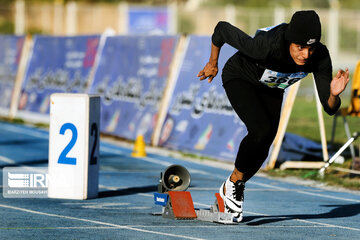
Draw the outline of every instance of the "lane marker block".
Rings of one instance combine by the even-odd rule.
[[[99,169],[100,122],[100,97],[86,94],[59,93],[55,93],[51,95],[50,113],[49,142],[49,165],[48,169],[50,178],[48,188],[48,198],[75,199],[81,200],[98,197]]]

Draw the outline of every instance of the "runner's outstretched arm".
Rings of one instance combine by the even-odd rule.
[[[341,94],[344,90],[349,81],[349,69],[348,71],[347,67],[345,71],[341,69],[337,72],[336,76],[333,78],[330,84],[330,95],[328,100],[328,104],[330,108],[334,108],[338,104],[340,92]]]
[[[200,80],[208,79],[209,84],[217,74],[218,72],[218,61],[220,50],[220,48],[216,46],[212,43],[211,46],[211,52],[210,57],[208,62],[203,69],[203,70],[200,71],[197,76],[200,77]]]

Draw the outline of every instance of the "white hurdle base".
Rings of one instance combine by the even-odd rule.
[[[100,116],[100,97],[84,94],[63,94],[57,93],[51,95],[50,102],[49,156],[49,169],[48,198],[77,199],[81,200],[91,198],[96,198],[98,194],[99,149],[100,141],[99,134],[100,128],[99,124]]]

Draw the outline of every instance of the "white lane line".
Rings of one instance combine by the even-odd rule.
[[[114,227],[107,227],[103,226],[105,227],[0,227],[0,230],[83,230],[87,229],[96,230],[113,230],[120,229],[122,228]],[[298,225],[279,225],[265,226],[261,225],[257,226],[250,226],[242,224],[238,224],[240,225],[229,225],[226,227],[236,227],[236,228],[240,227],[263,228],[331,228],[333,227],[325,226],[320,226]],[[163,228],[167,229],[172,228],[194,228],[194,225],[168,225],[164,226],[154,225],[128,225],[128,227],[141,228]],[[220,226],[218,225],[204,225],[200,226],[196,226],[196,228],[217,228]]]
[[[197,240],[202,238],[198,238],[187,236],[174,234],[159,232],[142,229],[134,227],[121,225],[93,220],[75,217],[68,216],[64,215],[54,214],[37,211],[18,207],[8,205],[0,204],[0,207],[6,208],[34,214],[46,216],[51,217],[55,217],[65,219],[75,220],[90,223],[101,225],[103,225],[117,228],[122,229],[130,230],[140,232],[155,234],[165,236],[180,238],[187,239],[192,239]]]
[[[1,156],[0,154],[0,161],[10,164],[14,164],[17,163],[13,160],[4,156]]]
[[[343,229],[356,231],[360,231],[360,229],[358,228],[353,228],[344,226],[329,224],[325,223],[321,223],[313,221],[310,221],[302,219],[294,218],[294,219],[286,217],[275,217],[287,220],[295,220],[297,221],[306,223],[311,224],[319,225],[324,227],[335,228]],[[254,215],[268,217],[272,217],[271,215],[260,213],[252,212],[248,211],[244,211],[244,213]],[[194,202],[194,204],[201,205],[206,207],[210,207],[208,205]]]
[[[356,231],[360,231],[360,229],[358,228],[353,228],[344,226],[329,224],[325,223],[321,223],[313,221],[310,221],[302,219],[294,218],[294,219],[286,217],[277,217],[275,218],[279,218],[287,220],[294,220],[305,223],[312,224],[318,226],[333,228],[336,228],[349,230]],[[261,213],[252,212],[248,211],[244,211],[244,213],[258,216],[271,217],[273,216],[267,214]],[[207,204],[205,204],[197,202],[192,202],[197,206],[209,208],[210,206]],[[140,195],[148,197],[154,197],[152,196],[154,195],[141,193]],[[283,226],[286,227],[286,225]]]
[[[355,199],[339,197],[334,196],[330,195],[317,193],[300,190],[296,190],[295,192],[307,195],[310,195],[324,198],[331,199],[346,201],[350,202],[354,202],[359,203],[360,201],[359,199]],[[259,186],[271,188],[276,189],[280,191],[291,191],[291,190],[286,188],[275,186],[268,184],[263,183],[259,183],[251,181],[249,184],[259,185]]]
[[[12,167],[13,168],[23,168],[21,169],[31,171],[33,170],[37,172],[38,170],[39,172],[40,168],[42,173],[47,172],[47,168],[46,170],[43,170],[47,167],[37,167],[27,166],[26,163],[18,163],[14,160],[0,155],[0,161],[7,163],[7,164],[16,165],[16,167]],[[6,167],[6,168],[10,168],[10,167]],[[5,169],[4,167],[3,171]]]
[[[347,198],[332,196],[327,195],[323,194],[315,193],[311,192],[299,191],[297,192],[300,193],[308,195],[312,195],[314,196],[326,198],[339,200],[351,202],[355,202],[360,203],[360,200]]]
[[[360,200],[356,199],[338,197],[330,195],[316,193],[304,191],[302,190],[292,190],[287,188],[271,185],[272,184],[261,183],[253,181],[250,181],[246,184],[252,184],[260,186],[267,188],[274,189],[281,191],[293,191],[298,193],[320,197],[330,199],[340,200],[350,202],[356,202],[356,203],[360,202]],[[145,157],[147,158],[138,158],[141,160],[164,166],[168,166],[171,164],[168,162],[149,157]],[[123,151],[117,149],[113,149],[108,147],[101,147],[100,150],[103,151],[118,154],[128,154]],[[209,175],[209,173],[205,171],[197,170],[189,168],[189,172],[194,173],[202,174],[205,175]],[[211,177],[215,177],[220,179],[224,179],[224,175],[211,174]]]
[[[121,155],[123,154],[127,154],[126,152],[118,149],[114,149],[109,147],[104,146],[100,146],[100,151],[108,152],[109,153],[113,153]]]
[[[251,226],[244,224],[241,223],[237,225],[229,225],[226,227],[249,227],[254,228],[252,227],[265,228],[309,228],[317,228],[321,227],[326,228],[331,228],[328,226],[319,226],[299,225],[276,225],[266,226],[262,225],[256,226]],[[169,228],[173,228],[171,227],[178,228],[194,228],[194,225],[182,225],[180,226],[176,225],[170,226],[172,225],[160,226],[155,226],[149,225],[143,226],[139,225],[135,225],[131,227],[146,227],[153,228],[151,227]],[[217,228],[220,226],[218,225],[204,225],[200,226],[196,226],[196,228]],[[225,225],[219,225],[222,226],[227,226]]]
[[[21,127],[22,128],[12,125],[6,125],[6,127],[4,127],[0,125],[5,130],[17,133],[23,134],[40,138],[47,139],[48,139],[49,133],[47,132],[42,132],[38,130],[29,128]]]
[[[354,228],[343,226],[330,224],[322,223],[311,221],[306,220],[302,219],[297,219],[299,218],[294,219],[286,217],[275,217],[277,218],[281,218],[287,220],[285,219],[291,220],[295,220],[297,221],[306,223],[319,225],[325,227],[338,228],[343,229],[356,231],[360,231],[360,229],[358,228]],[[245,213],[254,215],[267,217],[271,217],[271,215],[259,213],[247,211],[245,211]]]
[[[99,226],[101,227],[97,227],[93,226],[95,227],[0,227],[0,230],[48,230],[57,229],[61,230],[63,229],[68,230],[85,229],[90,229],[94,230],[99,229],[120,229],[116,227],[105,227]]]
[[[279,189],[261,188],[246,188],[246,192],[299,192],[299,190],[295,189]],[[219,188],[209,188],[191,187],[191,186],[187,189],[190,191],[215,191],[215,192],[219,191]],[[311,192],[321,192],[324,190],[320,190],[314,189],[315,190],[311,190]]]
[[[282,187],[276,186],[269,184],[263,183],[259,183],[252,180],[246,183],[248,184],[252,184],[268,188],[276,189],[281,190],[287,190],[287,189]]]
[[[155,158],[149,157],[143,157],[137,159],[152,163],[168,167],[169,166],[172,164],[167,161],[161,160]],[[100,151],[102,151],[115,154],[124,155],[124,154],[126,155],[127,153],[123,151],[118,149],[114,149],[107,147],[100,147]],[[186,168],[193,173],[196,173],[208,175],[209,173],[205,171],[198,170],[190,168]],[[220,177],[223,178],[223,176]]]
[[[300,219],[295,219],[295,220],[300,222],[311,223],[316,224],[322,226],[335,228],[346,229],[346,230],[359,231],[360,233],[360,229],[358,228],[354,228],[343,226],[330,224],[322,223],[311,221]]]

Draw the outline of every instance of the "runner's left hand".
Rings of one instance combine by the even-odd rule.
[[[337,96],[342,93],[345,89],[349,81],[349,71],[347,67],[345,70],[339,69],[336,75],[332,80],[330,86],[330,91],[331,95],[336,96]]]

